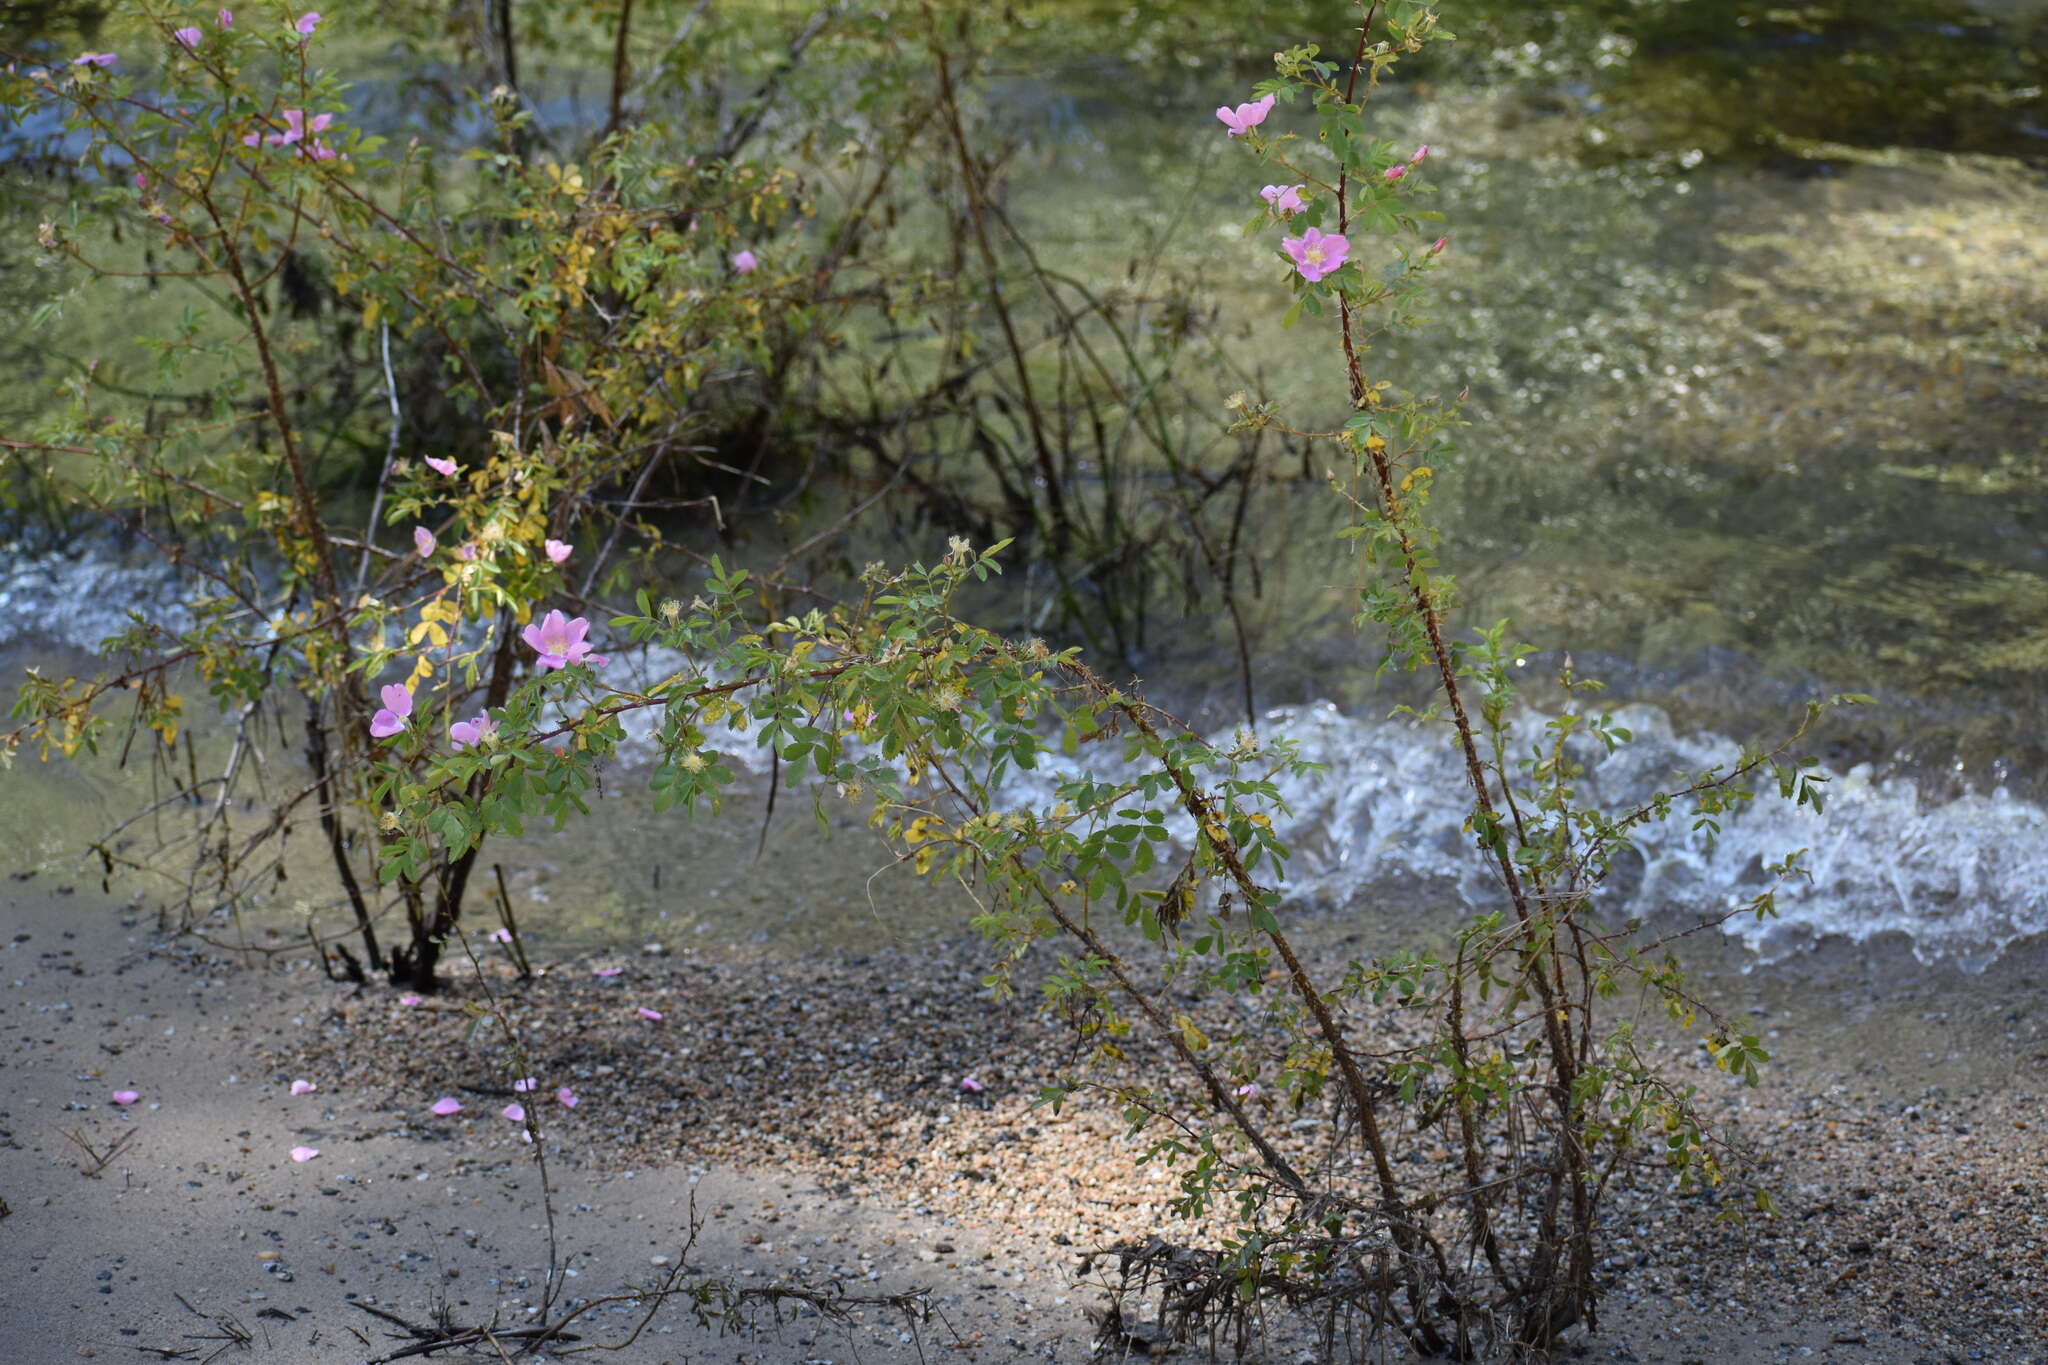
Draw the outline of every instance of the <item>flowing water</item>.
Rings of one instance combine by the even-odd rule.
[[[1618,910],[1714,909],[1754,894],[1769,863],[1804,848],[1812,880],[1786,890],[1777,921],[1728,926],[1765,957],[1829,936],[1905,935],[1922,957],[1978,966],[2016,939],[2048,932],[2048,736],[2040,723],[2048,640],[2048,130],[2033,39],[2048,35],[2048,7],[2013,4],[1836,7],[1644,6],[1632,30],[1602,28],[1593,5],[1552,7],[1542,21],[1476,6],[1473,48],[1377,103],[1385,137],[1428,144],[1451,244],[1433,326],[1379,344],[1373,369],[1421,392],[1470,391],[1471,428],[1441,490],[1447,547],[1474,623],[1512,615],[1536,674],[1570,650],[1582,671],[1608,678],[1638,741],[1593,766],[1587,793],[1617,807],[1791,719],[1805,696],[1846,688],[1879,698],[1819,740],[1833,789],[1825,818],[1760,801],[1711,844],[1679,823],[1651,834],[1615,883]],[[1208,111],[1256,76],[1221,60],[1224,42],[1176,48],[1171,18],[1142,5],[1115,49],[1081,60],[1054,37],[995,71],[990,118],[1020,145],[1009,203],[1042,255],[1090,281],[1171,280],[1214,334],[1308,425],[1342,411],[1312,325],[1283,334],[1281,272],[1239,235],[1259,177],[1225,145]],[[1293,737],[1329,772],[1290,791],[1297,895],[1333,907],[1395,882],[1441,897],[1483,898],[1481,870],[1456,835],[1462,809],[1442,738],[1388,718],[1390,698],[1370,685],[1374,653],[1346,624],[1352,575],[1329,539],[1335,508],[1305,497],[1267,508],[1260,593],[1246,604],[1259,662],[1260,729]],[[820,843],[806,808],[771,826],[757,861],[758,808],[696,826],[654,817],[622,771],[596,821],[499,848],[526,930],[569,942],[849,944],[958,921],[958,907],[894,869],[848,816]],[[0,576],[0,642],[13,662],[57,661],[117,629],[127,607],[176,600],[159,562],[103,542],[54,550],[21,540]],[[48,875],[149,791],[144,774],[22,763],[0,777],[0,824]],[[1155,636],[1137,663],[1155,689],[1224,734],[1234,694],[1216,620],[1194,616]],[[310,909],[275,887],[272,931]],[[567,94],[543,107],[572,122],[580,105]],[[311,858],[290,886],[318,884]]]

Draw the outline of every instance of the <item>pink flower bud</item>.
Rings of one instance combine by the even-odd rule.
[[[1447,245],[1448,237],[1442,237],[1433,242],[1427,253],[1431,256],[1441,254]]]

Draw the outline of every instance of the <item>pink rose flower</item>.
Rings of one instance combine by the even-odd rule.
[[[452,748],[460,751],[493,738],[499,729],[499,723],[485,712],[468,721],[459,721],[450,726],[449,733]]]
[[[318,134],[330,126],[334,116],[330,114],[319,114],[309,120],[302,109],[286,109],[281,112],[287,129],[282,133],[272,134],[267,140],[274,146],[292,145],[304,141],[309,134]]]
[[[186,26],[174,31],[173,36],[176,41],[189,50],[195,50],[199,45],[202,39],[201,30],[196,27]]]
[[[1219,107],[1216,111],[1217,118],[1225,124],[1230,137],[1239,137],[1251,129],[1263,123],[1274,106],[1276,97],[1270,94],[1259,100],[1238,105],[1234,110],[1228,106]]]
[[[1261,190],[1261,195],[1274,210],[1283,216],[1290,216],[1303,210],[1306,206],[1301,196],[1302,186],[1288,186],[1268,185]]]
[[[609,660],[604,656],[593,654],[585,638],[590,624],[584,617],[566,618],[560,610],[551,610],[540,622],[530,624],[523,629],[521,639],[540,656],[537,661],[543,669],[552,670],[587,662],[596,667],[603,667]]]
[[[302,36],[310,37],[323,19],[319,12],[309,12],[299,17],[294,26],[296,31]]]
[[[1283,238],[1282,246],[1295,262],[1300,275],[1309,282],[1317,282],[1345,265],[1349,247],[1348,239],[1340,235],[1324,233],[1311,226],[1302,236]]]
[[[545,553],[550,562],[558,565],[567,561],[572,552],[572,548],[568,543],[558,540],[550,539],[545,541],[544,547]]]
[[[758,259],[752,251],[743,249],[733,257],[732,265],[735,272],[742,275],[750,273],[758,267]]]
[[[413,536],[416,551],[422,559],[429,557],[435,552],[437,542],[433,532],[422,526],[415,526]]]
[[[436,472],[444,476],[452,476],[457,472],[458,466],[453,460],[436,457],[426,457],[423,462]]]
[[[380,739],[389,738],[402,732],[407,718],[412,714],[414,703],[411,690],[405,686],[393,684],[384,686],[379,693],[384,705],[373,717],[370,728],[372,736]]]

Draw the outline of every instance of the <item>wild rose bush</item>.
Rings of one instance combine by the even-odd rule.
[[[135,699],[139,724],[171,743],[184,708],[169,667],[191,670],[237,723],[231,759],[209,788],[189,879],[234,905],[274,867],[278,839],[309,814],[318,820],[369,964],[425,990],[463,903],[477,842],[418,840],[384,863],[408,922],[405,941],[385,951],[366,853],[414,817],[447,834],[458,815],[422,813],[411,797],[458,778],[442,760],[492,750],[517,684],[566,669],[554,695],[590,691],[604,659],[587,641],[595,590],[664,550],[658,523],[641,509],[716,508],[716,500],[650,496],[655,474],[700,457],[731,389],[789,336],[813,333],[833,268],[810,259],[785,228],[807,210],[790,173],[737,156],[748,128],[619,123],[573,162],[532,154],[529,111],[514,94],[492,100],[490,143],[445,159],[416,139],[401,149],[352,125],[343,84],[321,61],[333,25],[314,12],[267,6],[202,12],[154,8],[154,52],[89,52],[66,64],[15,59],[0,79],[0,104],[17,118],[58,110],[98,188],[40,227],[41,247],[103,279],[134,275],[193,298],[176,335],[154,339],[160,386],[182,377],[204,390],[184,411],[86,378],[68,385],[71,409],[9,446],[63,508],[103,517],[160,549],[191,576],[190,627],[141,617],[105,651],[127,666],[99,679],[29,679],[8,741],[71,754],[98,745],[110,696]],[[250,844],[230,828],[228,793],[248,778],[250,727],[268,705],[302,698],[311,783],[283,802]],[[367,525],[337,525],[335,450],[372,461]],[[722,159],[661,156],[675,139],[718,143]],[[759,101],[732,116],[759,123]],[[370,375],[380,402],[359,401]]]
[[[192,566],[211,587],[187,631],[142,619],[108,650],[137,662],[108,678],[28,681],[12,738],[70,754],[95,745],[117,685],[158,735],[176,733],[171,664],[193,668],[232,715],[293,692],[306,704],[310,782],[278,819],[318,818],[370,960],[386,896],[406,915],[408,942],[388,955],[393,978],[430,991],[480,849],[490,837],[585,814],[631,719],[652,729],[657,807],[714,806],[736,780],[717,738],[743,732],[824,803],[850,800],[921,874],[959,877],[996,952],[995,989],[1035,944],[1055,944],[1051,1000],[1078,1021],[1092,1049],[1042,1100],[1107,1089],[1155,1159],[1179,1168],[1178,1214],[1227,1229],[1215,1246],[1122,1254],[1128,1287],[1163,1286],[1177,1327],[1221,1329],[1242,1348],[1267,1305],[1289,1304],[1364,1352],[1391,1338],[1432,1354],[1536,1353],[1594,1314],[1600,1204],[1616,1178],[1649,1159],[1708,1185],[1727,1176],[1686,1084],[1666,1074],[1604,1003],[1632,991],[1702,1038],[1721,1069],[1754,1082],[1760,1040],[1702,1010],[1673,961],[1594,913],[1601,879],[1641,825],[1678,814],[1705,828],[1764,780],[1801,804],[1821,799],[1807,765],[1759,748],[1632,811],[1591,810],[1575,794],[1583,753],[1628,741],[1568,669],[1540,747],[1517,750],[1517,668],[1530,652],[1501,625],[1461,638],[1428,504],[1436,476],[1456,460],[1457,404],[1402,392],[1367,368],[1371,330],[1413,322],[1449,249],[1425,204],[1431,154],[1372,136],[1371,92],[1401,58],[1445,37],[1427,4],[1369,6],[1347,63],[1297,46],[1245,100],[1216,110],[1221,135],[1261,164],[1247,261],[1348,378],[1352,411],[1338,430],[1310,431],[1241,394],[1229,401],[1239,431],[1286,430],[1332,452],[1363,623],[1386,639],[1386,666],[1426,672],[1436,699],[1413,716],[1458,748],[1470,803],[1462,833],[1495,874],[1500,905],[1458,927],[1450,951],[1395,949],[1320,970],[1295,947],[1276,827],[1280,779],[1306,772],[1285,742],[1247,732],[1218,748],[1064,651],[983,630],[957,614],[961,590],[998,572],[1003,549],[955,539],[937,563],[865,570],[853,600],[792,615],[775,589],[713,558],[701,583],[609,615],[594,596],[607,558],[646,529],[596,515],[590,490],[634,484],[649,448],[688,438],[695,393],[765,334],[779,263],[741,242],[745,222],[789,205],[788,181],[760,167],[650,165],[623,134],[579,167],[517,153],[518,108],[499,106],[503,151],[480,156],[475,198],[454,207],[425,192],[425,153],[362,136],[314,56],[323,28],[308,15],[163,16],[163,83],[145,90],[104,53],[6,78],[8,107],[65,106],[112,198],[153,224],[161,249],[235,305],[217,415],[168,430],[82,403],[69,423],[32,443],[89,462],[68,496],[165,535],[156,508],[233,526],[232,553]],[[492,414],[488,440],[381,466],[372,525],[358,535],[327,520],[262,291],[298,244],[315,242],[379,341],[431,339],[462,397]],[[1174,1070],[1144,1084],[1103,1072],[1135,1030],[1152,1033]],[[1252,1002],[1230,1034],[1208,1032],[1176,1001],[1188,992]],[[605,667],[614,648],[647,644],[679,664],[636,686]],[[244,387],[258,395],[269,446],[223,436]],[[1050,802],[1013,799],[1021,770],[1056,773]],[[1305,1150],[1276,1126],[1305,1111],[1325,1119]],[[1770,912],[1776,888],[1717,915]],[[85,250],[53,221],[49,250]],[[692,200],[694,227],[675,226],[676,195]],[[374,828],[374,882],[356,870]]]

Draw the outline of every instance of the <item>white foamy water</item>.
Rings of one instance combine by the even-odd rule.
[[[1825,815],[1791,807],[1767,782],[1751,806],[1722,816],[1720,837],[1712,842],[1682,813],[1636,832],[1640,859],[1625,854],[1602,905],[1612,915],[1681,911],[1710,914],[1748,899],[1768,884],[1763,868],[1802,848],[1808,876],[1782,889],[1775,920],[1731,919],[1726,929],[1771,958],[1827,934],[1860,941],[1893,931],[1909,936],[1920,958],[1981,967],[2017,937],[2048,931],[2048,809],[2000,790],[1930,801],[1908,777],[1878,779],[1861,766],[1828,776]],[[1457,757],[1443,731],[1318,704],[1274,710],[1264,717],[1263,734],[1291,738],[1324,772],[1279,782],[1291,811],[1275,820],[1294,856],[1284,885],[1298,899],[1341,906],[1390,878],[1446,881],[1475,908],[1499,903],[1484,863],[1460,829],[1468,807]],[[130,608],[175,622],[183,613],[173,573],[159,558],[98,548],[76,555],[15,549],[0,564],[0,645],[28,635],[89,650],[126,627]],[[1614,713],[1636,739],[1609,756],[1590,743],[1578,753],[1589,771],[1579,787],[1584,800],[1616,813],[1693,773],[1734,759],[1738,746],[1714,734],[1677,735],[1659,708],[1632,704]],[[630,686],[670,675],[684,662],[670,650],[615,649],[617,682]],[[1073,760],[1055,759],[1037,772],[1015,774],[1004,795],[1015,803],[1047,803],[1057,782],[1081,771]],[[752,774],[766,773],[769,757],[754,735],[722,727],[710,740]],[[630,765],[651,759],[659,708],[628,715],[622,757]],[[1117,744],[1085,746],[1081,757],[1099,777],[1118,776]],[[1540,733],[1541,717],[1522,730],[1524,754]]]
[[[1774,880],[1764,869],[1801,850],[1806,874],[1783,885],[1771,920],[1742,915],[1724,926],[1769,960],[1828,934],[1862,941],[1891,931],[1907,934],[1922,961],[1949,959],[1978,970],[2018,937],[2048,930],[2048,810],[2002,791],[1928,802],[1908,778],[1875,781],[1866,765],[1840,775],[1824,769],[1825,814],[1792,806],[1766,776],[1752,804],[1721,815],[1718,838],[1694,829],[1689,806],[1679,805],[1668,820],[1637,827],[1635,854],[1623,853],[1599,903],[1609,917],[1670,912],[1711,915],[1748,901]],[[1289,738],[1323,771],[1277,780],[1289,810],[1275,817],[1276,831],[1294,853],[1283,886],[1295,898],[1335,908],[1393,880],[1446,881],[1475,910],[1503,904],[1496,882],[1462,825],[1470,807],[1461,766],[1447,729],[1345,714],[1329,703],[1268,711],[1262,729],[1267,738]],[[1619,815],[1710,767],[1732,763],[1740,747],[1718,734],[1676,735],[1661,708],[1640,704],[1614,708],[1615,721],[1635,737],[1610,755],[1595,741],[1574,745],[1587,774],[1577,785],[1581,800]],[[1057,784],[1080,773],[1079,763],[1062,759],[1011,781],[1006,793],[1013,800],[1048,803]],[[1541,738],[1544,717],[1531,717],[1516,733],[1522,756]],[[1096,777],[1125,776],[1122,765],[1099,751],[1086,759]],[[1233,736],[1222,731],[1211,742],[1227,747]]]
[[[17,542],[0,546],[0,646],[29,635],[83,650],[95,650],[103,640],[129,629],[131,609],[176,630],[187,627],[193,621],[174,571],[154,552],[123,553],[105,545],[95,545],[78,554],[29,549]]]

